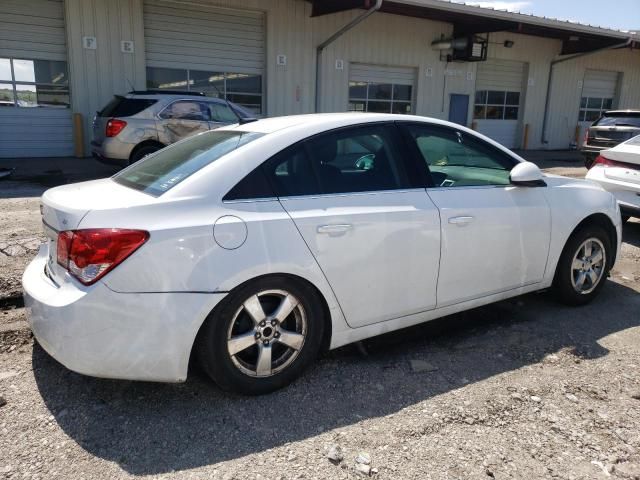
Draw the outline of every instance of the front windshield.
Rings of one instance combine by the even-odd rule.
[[[161,195],[210,163],[264,135],[256,132],[244,132],[232,130],[227,131],[215,130],[191,137],[167,147],[135,164],[112,177],[114,181],[125,186],[156,196]]]

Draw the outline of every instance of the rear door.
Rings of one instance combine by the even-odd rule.
[[[416,187],[408,178],[416,178],[404,163],[407,159],[394,124],[372,124],[341,129],[316,136],[283,152],[266,163],[265,172],[271,180],[283,206],[290,215],[333,289],[350,326],[359,327],[435,308],[438,267],[440,256],[440,231],[438,210],[420,186]]]
[[[159,113],[158,118],[158,136],[161,143],[167,145],[196,134],[204,132],[209,130],[210,113],[208,102],[197,100],[186,99],[174,101]]]
[[[427,189],[428,196],[439,209],[441,225],[441,255],[436,306],[441,307],[510,290],[540,282],[544,276],[550,239],[550,210],[543,192],[543,188],[517,187],[510,184],[510,170],[517,162],[496,148],[477,138],[450,128],[424,124],[403,124],[409,142],[413,142],[429,170],[435,186]]]

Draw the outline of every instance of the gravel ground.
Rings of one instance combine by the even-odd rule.
[[[260,398],[245,398],[222,393],[194,367],[186,384],[172,385],[92,379],[70,372],[33,344],[19,299],[21,273],[42,239],[37,196],[43,187],[5,180],[0,188],[0,478],[128,478],[144,476],[155,478],[286,479],[306,478],[455,479],[557,478],[561,479],[640,478],[640,222],[632,222],[625,226],[623,252],[601,296],[592,305],[577,309],[560,306],[545,294],[532,294],[369,340],[361,350],[351,345],[329,353],[289,388]],[[551,172],[581,177],[585,170],[568,164],[544,165]]]

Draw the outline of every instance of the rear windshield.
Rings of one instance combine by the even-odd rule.
[[[155,196],[161,195],[210,163],[264,135],[263,133],[215,130],[194,136],[181,141],[167,147],[122,171],[112,177],[117,183]]]
[[[155,99],[137,99],[127,98],[120,96],[115,96],[98,114],[103,117],[129,117],[141,112],[157,102]]]
[[[636,127],[640,128],[640,114],[637,115],[625,113],[626,114],[606,114],[595,122],[593,126],[627,126]]]

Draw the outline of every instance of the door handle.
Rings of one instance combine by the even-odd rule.
[[[460,226],[465,226],[472,222],[475,218],[472,216],[460,216],[456,217],[453,217],[449,218],[448,223]]]
[[[350,224],[330,224],[328,225],[322,225],[317,227],[317,233],[322,234],[337,235],[345,233],[354,227]]]

